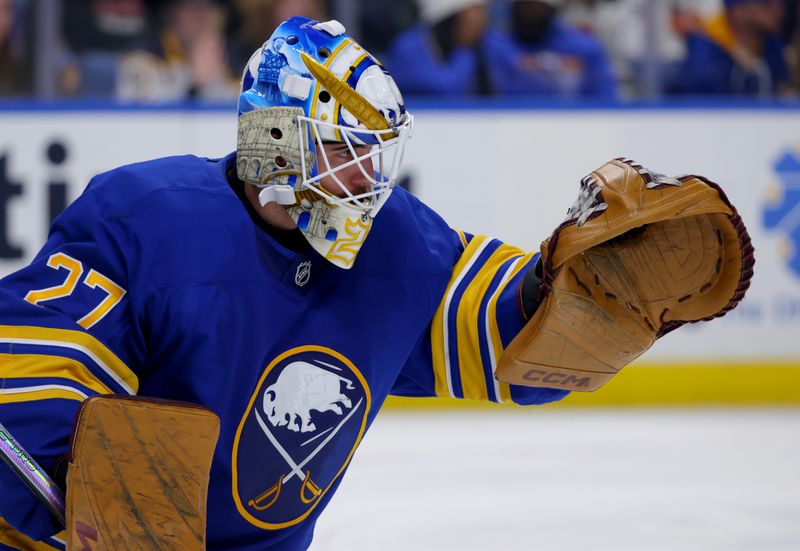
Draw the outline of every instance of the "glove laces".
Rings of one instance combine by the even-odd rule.
[[[616,159],[625,163],[637,170],[637,171],[645,180],[647,189],[654,189],[665,185],[678,186],[683,185],[678,177],[671,177],[664,174],[653,171],[646,168],[632,160],[624,157],[621,157]]]
[[[603,186],[590,174],[581,179],[581,186],[578,198],[568,210],[566,221],[576,220],[576,225],[580,227],[595,213],[600,212],[608,208],[608,204],[602,201],[601,191]],[[645,180],[647,189],[653,189],[668,185],[673,186],[681,186],[683,182],[678,178],[670,177],[663,174],[648,170],[641,165],[627,158],[616,158],[634,168]]]
[[[581,186],[578,197],[571,207],[568,209],[566,220],[570,220],[577,219],[577,226],[582,226],[589,218],[593,213],[602,211],[608,208],[608,204],[600,200],[598,196],[602,188],[590,174],[581,179]]]

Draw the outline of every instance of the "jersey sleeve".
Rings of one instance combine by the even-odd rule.
[[[137,254],[134,238],[125,232],[103,199],[91,185],[55,222],[46,243],[30,265],[0,280],[0,421],[45,470],[53,473],[55,465],[66,452],[75,414],[82,401],[94,394],[136,394],[138,386],[136,370],[144,355],[144,335],[136,320],[136,310],[130,299],[132,280],[130,266],[136,265]],[[37,541],[60,531],[45,509],[9,468],[0,465],[0,544],[3,540],[3,524],[8,524]]]
[[[499,357],[524,324],[518,301],[518,290],[525,273],[537,263],[539,253],[528,253],[487,236],[474,236],[456,230],[461,252],[458,257],[445,292],[427,331],[422,335],[392,390],[392,394],[400,396],[436,396],[527,405],[548,403],[563,398],[569,392],[553,389],[523,387],[499,382],[494,377]]]

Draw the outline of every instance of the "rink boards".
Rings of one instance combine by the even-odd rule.
[[[601,392],[567,399],[574,404],[631,403],[800,403],[800,108],[770,104],[727,107],[707,105],[578,108],[512,104],[485,106],[450,104],[417,108],[415,136],[408,149],[403,181],[415,194],[439,211],[451,225],[473,233],[488,234],[531,250],[560,222],[576,196],[579,178],[612,157],[625,156],[667,174],[699,173],[721,184],[747,224],[756,249],[756,275],[745,301],[734,312],[712,323],[688,327],[659,341],[639,366],[627,369]],[[0,105],[0,276],[26,265],[44,240],[51,217],[78,195],[92,175],[121,164],[172,154],[223,155],[235,148],[236,128],[234,117],[228,109],[123,108],[94,105],[82,106]],[[405,401],[392,401],[392,406],[408,407]],[[414,406],[433,407],[427,402],[414,401]]]

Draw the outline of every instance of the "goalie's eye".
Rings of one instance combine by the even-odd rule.
[[[339,144],[328,148],[329,153],[335,157],[347,161],[351,160],[357,156],[362,157],[370,152],[372,146],[356,146],[352,149],[345,144]]]

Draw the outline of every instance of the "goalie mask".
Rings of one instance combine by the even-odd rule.
[[[370,229],[374,218],[389,196],[397,178],[405,143],[411,134],[412,122],[396,84],[382,65],[346,34],[342,25],[336,21],[319,22],[301,17],[294,17],[281,24],[259,50],[254,53],[244,71],[238,107],[237,173],[240,179],[259,188],[259,201],[263,205],[273,201],[283,205],[313,248],[335,265],[350,269]],[[356,190],[342,179],[343,170],[351,175],[356,167],[361,184]],[[323,144],[335,143],[336,159],[330,159]]]

